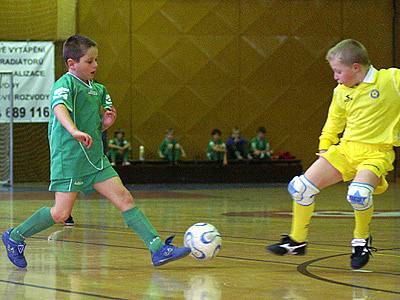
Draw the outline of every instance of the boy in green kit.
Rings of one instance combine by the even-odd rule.
[[[257,136],[252,139],[249,144],[250,144],[249,150],[251,157],[251,158],[258,159],[271,159],[271,156],[273,152],[269,142],[267,138],[266,137],[266,131],[265,127],[259,127],[257,131]]]
[[[223,161],[226,154],[226,146],[223,142],[221,138],[221,131],[218,129],[213,129],[211,133],[211,139],[208,144],[207,149],[207,156],[208,160],[215,161]]]
[[[179,161],[181,157],[186,157],[186,154],[184,150],[180,144],[179,144],[175,138],[175,134],[174,129],[171,128],[167,130],[165,139],[162,142],[159,147],[159,154],[160,158],[164,159],[170,162],[175,162]]]
[[[164,245],[155,229],[139,208],[135,204],[131,194],[123,185],[120,179],[103,152],[101,134],[115,122],[117,114],[106,88],[102,85],[93,81],[97,67],[98,50],[96,43],[87,37],[78,35],[74,35],[67,39],[63,48],[63,54],[68,70],[53,86],[50,97],[51,101],[51,112],[48,130],[48,137],[50,146],[51,166],[51,182],[49,190],[55,192],[55,203],[53,207],[42,207],[21,224],[4,232],[2,238],[10,261],[19,268],[25,268],[27,264],[24,254],[25,244],[25,239],[50,227],[56,223],[62,223],[70,216],[73,206],[79,192],[87,192],[94,189],[113,203],[121,212],[126,223],[144,242],[151,252],[153,265],[158,266],[183,257],[190,253],[190,249],[185,247],[179,249],[171,244],[173,236],[168,238]]]
[[[111,160],[111,166],[115,166],[118,160],[122,162],[122,166],[126,166],[130,165],[129,158],[129,154],[131,150],[131,146],[129,142],[125,139],[125,134],[123,130],[120,129],[114,132],[114,138],[109,141],[108,146],[109,150],[108,152],[108,156]]]

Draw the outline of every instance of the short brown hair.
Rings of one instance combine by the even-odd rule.
[[[79,62],[80,58],[84,56],[89,48],[97,46],[96,42],[89,38],[85,36],[81,35],[73,35],[66,40],[63,46],[63,57],[66,64],[68,59],[72,59],[78,62]]]
[[[266,128],[262,126],[258,128],[257,133],[264,133],[265,135],[266,131]]]
[[[342,63],[346,65],[351,65],[355,63],[358,63],[365,66],[369,66],[370,64],[368,53],[364,45],[357,41],[352,39],[345,39],[340,42],[327,51],[326,58],[329,62],[333,59],[338,59]]]

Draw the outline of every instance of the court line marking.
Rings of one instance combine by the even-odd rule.
[[[112,226],[105,225],[87,224],[80,224],[69,228],[81,228],[96,229],[100,230],[101,229],[121,229],[125,230],[130,231],[130,229],[126,227]],[[276,241],[274,240],[264,238],[248,237],[239,236],[223,235],[223,237],[226,237],[240,239],[256,240],[263,241]],[[171,232],[183,234],[185,233],[184,231],[168,230],[159,230],[157,231],[162,232],[171,233]],[[344,247],[343,245],[339,245],[326,243],[312,243],[315,244],[327,246],[331,246]],[[108,232],[125,233],[125,231],[124,231],[110,231]],[[384,240],[379,240],[382,241],[386,241]]]
[[[297,266],[297,271],[306,276],[321,281],[339,285],[348,286],[348,287],[364,289],[375,291],[388,293],[395,294],[400,294],[400,292],[398,291],[388,290],[376,288],[365,286],[347,283],[334,280],[317,275],[313,273],[308,270],[308,266],[309,266],[315,262],[318,262],[327,259],[335,257],[343,256],[349,254],[335,254],[337,255],[333,255],[319,258],[307,261]],[[381,251],[385,251],[385,249],[382,249],[381,250]],[[386,249],[386,250],[390,250],[392,249]]]
[[[217,258],[222,258],[229,259],[246,261],[250,262],[254,262],[271,263],[285,265],[293,266],[297,266],[298,268],[299,264],[297,263],[287,262],[277,261],[267,260],[261,259],[237,257],[230,256],[218,255]],[[345,271],[350,271],[350,269],[346,268],[334,267],[319,265],[314,265],[311,267],[315,268],[319,268],[332,270]],[[400,273],[396,273],[379,271],[374,271],[372,272],[376,274],[389,275],[396,276],[400,276]],[[341,254],[338,255],[348,255],[350,254],[345,254]],[[335,256],[334,254],[332,257]]]
[[[85,230],[100,231],[109,233],[113,233],[123,234],[127,233],[124,231],[110,230],[104,231],[103,229],[97,228],[85,228],[73,227],[75,228],[70,228],[70,230],[76,230],[87,231]],[[266,246],[265,244],[257,243],[246,242],[232,241],[224,239],[223,240],[224,243],[242,244],[247,245]],[[333,250],[320,248],[312,247],[308,247],[309,250],[323,251],[326,252],[338,252],[338,250]],[[376,253],[374,255],[378,256],[382,256],[399,257],[399,255],[377,253]],[[55,233],[57,233],[61,231],[57,231],[49,235],[48,239]],[[321,245],[322,244],[313,243],[311,244],[317,245]],[[348,248],[348,246],[342,246],[340,247],[344,247]],[[58,240],[53,240],[56,241]]]
[[[110,247],[123,248],[141,250],[149,250],[144,247],[131,246],[123,245],[119,245],[100,243],[91,242],[61,239],[55,241],[62,242],[81,244],[86,244],[90,245]],[[293,265],[298,266],[298,263],[287,262],[268,260],[248,258],[228,256],[222,255],[218,255],[218,258],[234,259],[253,262],[258,262],[271,263],[287,265]],[[347,271],[350,269],[334,267],[314,265],[313,267],[317,267],[322,268],[336,270],[343,270]],[[389,275],[400,276],[400,273],[396,273],[377,271],[373,272],[376,273],[385,275]],[[400,249],[400,248],[390,248],[386,249],[377,249],[380,251],[387,251]],[[43,240],[47,240],[47,237],[30,237],[33,239]],[[346,254],[341,253],[336,255],[350,255],[350,253],[344,253]]]
[[[269,260],[257,259],[238,257],[219,255],[218,258],[227,259],[240,260],[250,262],[256,262],[278,264],[282,265],[295,266],[298,271],[302,274],[311,278],[331,283],[336,284],[347,286],[354,288],[366,289],[376,291],[388,293],[393,294],[400,294],[400,292],[382,289],[374,288],[366,286],[357,285],[345,283],[333,280],[316,275],[307,270],[308,266],[315,262],[334,257],[349,255],[348,253],[343,253],[310,260],[300,264],[289,262],[275,261]],[[130,248],[144,250],[148,249],[143,247],[138,247],[128,246],[97,243],[84,242],[80,241],[60,240],[58,241],[63,242],[68,242],[82,244],[88,244],[93,245],[114,247],[125,248]],[[349,269],[331,267],[327,266],[321,266],[315,265],[311,267],[319,268],[323,268],[333,270],[340,270],[349,271]],[[383,272],[377,271],[376,274],[391,275],[400,276],[400,274],[395,273]],[[399,248],[392,248],[388,249],[380,249],[380,251],[385,251],[396,250]],[[48,238],[42,237],[31,237],[33,238],[42,240],[46,240]]]
[[[97,294],[68,290],[67,289],[55,288],[39,285],[22,282],[11,281],[9,280],[4,280],[0,279],[0,283],[12,284],[17,285],[25,286],[35,288],[49,290],[66,293],[72,294],[76,294],[85,296],[101,298],[102,299],[123,300],[128,300],[128,298],[123,298],[108,296]]]
[[[107,232],[114,233],[124,234],[127,232],[131,232],[129,228],[116,226],[101,225],[91,224],[80,224],[69,228],[72,230],[74,228],[80,230],[85,229],[102,231],[103,230],[107,230]],[[250,237],[223,235],[224,238],[243,239],[259,241],[271,242],[275,242],[277,240],[262,238]],[[344,248],[348,248],[348,245],[342,245],[327,243],[317,242],[313,242],[312,245],[328,246],[333,247]],[[183,234],[186,232],[181,231],[167,230],[157,230],[163,233],[169,233]],[[378,240],[381,242],[385,242],[389,241],[392,242],[392,240]],[[108,230],[111,229],[121,229],[121,231],[115,230]],[[318,249],[317,247],[312,249]],[[381,253],[376,255],[382,255]],[[400,250],[400,247],[399,249],[396,250]],[[253,243],[248,243],[251,244]],[[389,254],[384,254],[387,255]],[[375,240],[376,243],[376,239]]]

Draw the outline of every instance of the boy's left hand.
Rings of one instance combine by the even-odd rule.
[[[110,110],[106,110],[103,115],[102,126],[103,131],[107,129],[112,126],[115,121],[117,116],[117,112],[115,108],[113,107],[112,106]]]

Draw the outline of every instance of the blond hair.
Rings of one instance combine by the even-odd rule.
[[[329,62],[334,59],[338,59],[342,63],[349,66],[355,63],[358,63],[365,66],[369,66],[370,62],[367,50],[361,43],[355,40],[350,39],[343,40],[327,51],[326,58]]]

